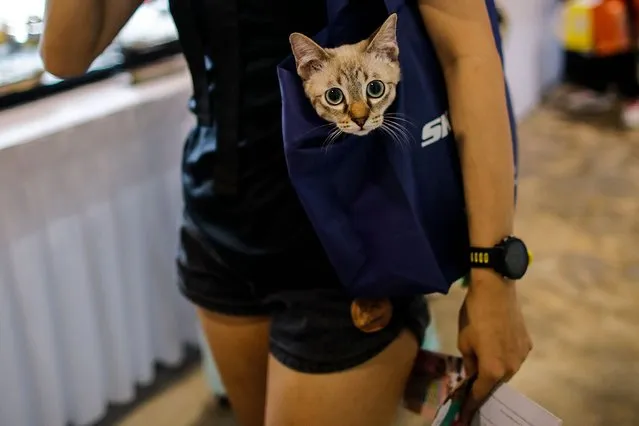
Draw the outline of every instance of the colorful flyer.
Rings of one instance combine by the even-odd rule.
[[[423,417],[433,426],[467,426],[460,423],[459,417],[470,393],[475,377],[466,377],[461,358],[434,352],[421,351],[417,358],[404,395],[404,404],[407,409]],[[475,414],[470,426],[562,426],[561,420],[507,384],[502,384],[496,388]]]
[[[446,402],[448,398],[459,385],[463,383],[465,376],[462,359],[455,356],[421,350],[416,360],[404,396],[404,404],[407,409],[433,422],[440,406]]]

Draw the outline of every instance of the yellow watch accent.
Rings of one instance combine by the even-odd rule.
[[[490,258],[489,253],[471,252],[470,255],[470,259],[471,263],[487,264],[490,262]]]

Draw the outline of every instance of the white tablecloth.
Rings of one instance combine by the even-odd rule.
[[[185,74],[131,88],[121,77],[0,113],[0,426],[62,426],[68,423],[83,425],[97,421],[104,413],[108,402],[129,402],[135,397],[135,385],[154,381],[154,363],[177,364],[182,360],[185,342],[198,342],[192,307],[177,293],[174,263],[181,198],[178,170],[182,144],[192,122],[186,106],[191,86]]]

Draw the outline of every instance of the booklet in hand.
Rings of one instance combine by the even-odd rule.
[[[500,385],[483,404],[474,416],[470,425],[463,425],[459,418],[470,392],[475,377],[466,377],[461,357],[425,351],[420,351],[416,361],[404,395],[404,407],[425,418],[434,426],[561,426],[563,421],[506,384]]]

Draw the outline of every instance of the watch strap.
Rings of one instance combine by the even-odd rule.
[[[496,248],[486,248],[470,247],[470,264],[471,268],[495,268],[497,265],[496,252]]]

